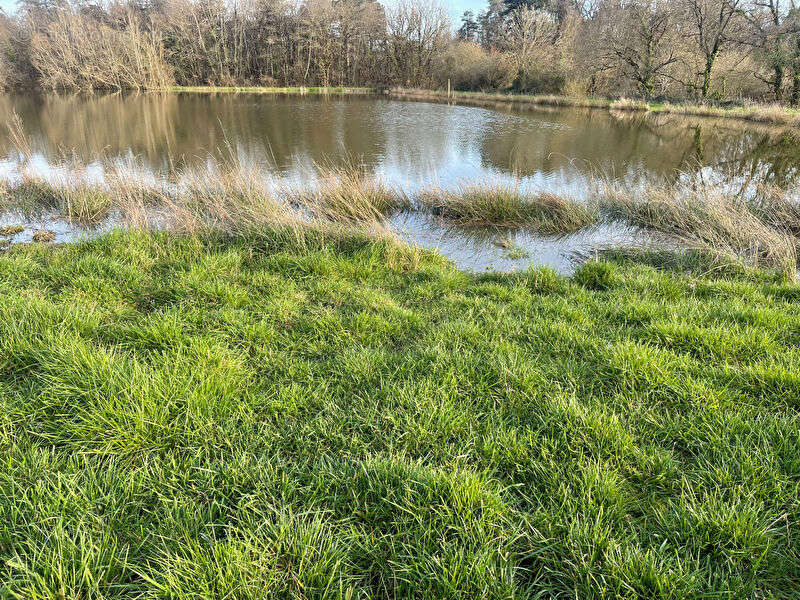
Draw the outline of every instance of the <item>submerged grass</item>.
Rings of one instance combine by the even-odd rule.
[[[591,204],[580,202],[570,198],[547,192],[531,193],[521,192],[518,187],[511,185],[494,185],[487,184],[467,186],[454,191],[432,190],[422,192],[419,196],[419,200],[423,207],[434,214],[461,225],[490,225],[506,227],[529,227],[544,233],[568,233],[591,224],[597,219],[597,212]]]
[[[30,214],[34,214],[46,210],[54,210],[66,219],[81,225],[95,225],[107,216],[112,206],[112,198],[108,190],[99,185],[78,180],[50,181],[35,175],[24,173],[19,181],[8,187],[0,206],[4,209]]]
[[[570,280],[543,268],[515,275],[472,276],[456,270],[440,256],[353,234],[332,235],[312,229],[299,241],[284,229],[196,236],[122,231],[74,245],[15,247],[0,256],[0,591],[13,598],[573,598],[796,598],[800,549],[800,350],[800,289],[768,273],[748,269],[721,277],[690,270],[680,273],[644,260],[588,263]]]

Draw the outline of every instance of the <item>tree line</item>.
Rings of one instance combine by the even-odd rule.
[[[384,5],[375,0],[115,0],[104,2],[57,0],[21,0],[14,14],[0,14],[0,87],[11,89],[28,86],[67,90],[96,89],[157,89],[171,85],[396,86],[466,90],[575,95],[755,100],[800,103],[800,7],[792,0],[491,0],[480,14],[465,13],[455,29],[438,0],[398,0]]]
[[[614,95],[652,97],[720,99],[748,97],[763,100],[800,102],[800,6],[793,0],[490,0],[488,8],[477,16],[465,12],[458,34],[462,44],[457,51],[476,57],[462,73],[462,86],[485,86],[487,78],[497,87],[513,87],[520,91]],[[456,56],[451,64],[465,64]]]

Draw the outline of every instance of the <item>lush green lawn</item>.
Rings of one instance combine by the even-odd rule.
[[[16,248],[0,256],[0,595],[22,598],[531,598],[790,598],[800,591],[800,288],[751,271],[720,280],[659,270],[640,264],[591,263],[569,281],[542,269],[518,276],[475,277],[461,273],[437,257],[348,237],[293,246],[272,235],[236,242],[150,234],[114,234],[79,246]]]

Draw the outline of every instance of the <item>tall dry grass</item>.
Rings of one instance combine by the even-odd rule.
[[[278,233],[298,244],[310,234],[317,240],[329,235],[360,232],[371,237],[398,241],[386,224],[386,215],[404,206],[405,196],[358,173],[343,170],[335,174],[327,173],[320,186],[312,191],[296,191],[280,186],[256,170],[228,158],[225,162],[209,163],[208,169],[189,169],[173,173],[167,178],[174,183],[148,180],[131,165],[106,164],[104,183],[89,182],[74,176],[49,179],[25,170],[14,182],[5,182],[0,200],[0,212],[11,211],[28,215],[51,213],[80,226],[96,226],[109,217],[122,228],[167,229],[183,233],[221,232],[232,235],[247,235],[266,230]]]
[[[670,235],[680,241],[683,246],[727,258],[738,257],[755,266],[771,268],[790,275],[796,274],[798,251],[798,234],[782,224],[782,216],[795,210],[784,193],[779,200],[762,195],[760,200],[747,200],[718,186],[694,179],[677,185],[655,185],[633,192],[605,184],[597,203],[606,218],[628,222],[636,226]]]
[[[344,167],[332,168],[328,167],[318,168],[320,177],[318,187],[302,195],[302,202],[314,215],[325,220],[365,224],[382,222],[388,214],[407,208],[409,204],[408,200],[402,192],[386,185],[367,174],[360,165],[350,164]]]

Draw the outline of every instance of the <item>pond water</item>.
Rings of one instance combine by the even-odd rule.
[[[188,93],[87,96],[28,95],[0,97],[0,116],[8,123],[14,111],[20,115],[35,155],[28,168],[45,174],[61,167],[66,156],[88,166],[91,177],[102,178],[102,160],[135,161],[148,177],[160,178],[185,166],[202,166],[210,158],[234,154],[243,163],[254,166],[290,185],[305,185],[314,181],[315,165],[338,166],[360,162],[370,175],[410,193],[427,186],[450,188],[470,183],[514,181],[523,188],[586,197],[599,177],[634,186],[654,178],[672,180],[689,171],[725,179],[738,187],[766,181],[786,187],[794,186],[800,173],[800,138],[795,132],[737,121],[619,113],[602,110],[501,107],[492,109],[439,103],[398,101],[376,97],[290,96]],[[428,216],[401,214],[392,219],[393,227],[413,242],[439,249],[462,267],[476,270],[524,268],[529,263],[546,263],[568,273],[577,258],[609,245],[647,243],[643,233],[614,224],[600,225],[565,237],[539,236],[523,231],[466,230],[449,227]],[[13,137],[0,130],[0,174],[12,178],[18,168]],[[50,227],[64,240],[81,232],[46,214],[30,227]],[[523,250],[510,255],[505,245],[509,239]],[[0,215],[0,225],[17,217]]]

